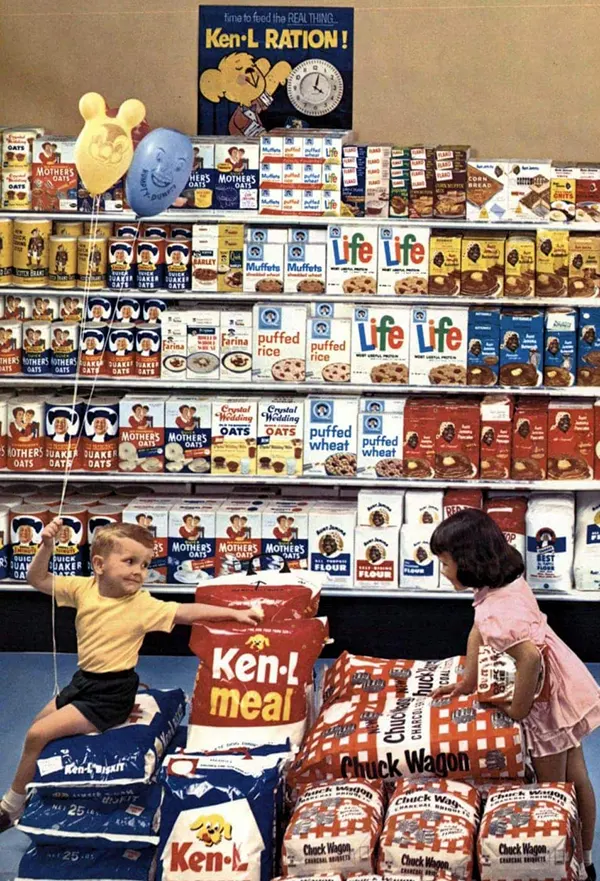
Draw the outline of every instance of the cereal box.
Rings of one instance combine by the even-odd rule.
[[[416,588],[435,590],[439,588],[439,560],[431,551],[430,544],[431,533],[425,530],[420,526],[406,524],[401,528],[400,539],[400,559],[399,564],[400,586],[406,588]]]
[[[506,244],[505,275],[505,297],[529,297],[535,294],[536,243],[532,237],[512,235],[508,237]]]
[[[192,290],[196,291],[213,292],[217,291],[218,263],[218,225],[214,224],[203,225],[194,223],[192,238],[192,266],[191,270],[192,280]]]
[[[511,310],[502,310],[500,324],[500,368],[499,377],[501,386],[534,387],[542,384],[544,362],[543,358],[544,348],[544,315],[542,311],[533,309]]]
[[[592,386],[600,386],[600,307],[584,308],[580,309],[579,316],[579,327],[577,357],[577,385]]]
[[[333,502],[328,505],[323,503],[314,506],[309,513],[309,567],[311,571],[326,574],[333,583],[344,585],[352,583],[354,575],[354,537],[356,522],[356,507]]]
[[[376,227],[341,225],[331,224],[328,229],[327,288],[327,294],[372,294],[377,292],[377,262],[378,240]]]
[[[265,293],[281,293],[284,289],[285,264],[284,259],[284,243],[272,243],[244,242],[244,290]]]
[[[465,234],[462,243],[461,274],[461,295],[476,298],[499,297],[503,295],[504,287],[505,239],[498,236],[469,235]]]
[[[358,441],[357,475],[361,477],[391,479],[400,479],[403,474],[402,448],[403,440],[403,416],[406,399],[402,398],[361,398],[358,425],[359,436]]]
[[[551,387],[566,387],[574,385],[576,366],[578,311],[567,307],[551,307],[546,310],[545,319],[544,385]]]
[[[437,405],[440,399],[408,398],[404,413],[404,434],[403,463],[404,477],[413,479],[430,478],[434,477],[435,459],[435,440],[437,432]]]
[[[429,293],[433,295],[446,296],[453,296],[459,293],[461,281],[461,258],[462,236],[436,235],[431,237],[429,251]]]
[[[260,398],[258,402],[257,455],[257,474],[263,476],[285,476],[290,477],[301,476],[303,469],[303,458],[304,403],[301,399],[289,397]]]
[[[216,172],[213,207],[218,210],[229,211],[233,210],[254,211],[258,210],[259,174],[259,144],[248,140],[237,141],[233,138],[223,138],[221,142],[215,143],[215,162]]]
[[[191,138],[193,149],[193,165],[187,184],[177,200],[179,207],[187,208],[210,209],[214,207],[214,191],[216,174],[215,165],[215,144],[198,136]]]
[[[355,530],[354,548],[355,552],[355,575],[354,584],[358,587],[398,587],[398,566],[400,535],[400,527],[386,527],[380,528],[369,526],[357,526]]]
[[[464,219],[466,215],[467,163],[470,148],[465,146],[440,146],[435,151],[435,177],[434,216],[451,220]]]
[[[548,407],[548,401],[537,398],[518,398],[516,406],[512,426],[512,456],[511,479],[536,480],[546,479],[547,459]]]
[[[351,144],[343,147],[342,166],[342,193],[343,213],[349,216],[361,217],[368,216],[386,217],[389,209],[389,188],[391,147],[386,145],[373,145]]]
[[[304,458],[304,473],[310,475],[350,478],[356,475],[356,461],[358,438],[357,426],[359,398],[347,396],[329,397],[309,396],[305,401]]]
[[[211,474],[216,475],[247,475],[256,473],[257,404],[255,400],[240,398],[217,398],[212,404],[212,457]]]
[[[210,469],[212,422],[212,406],[211,399],[186,395],[173,395],[168,398],[165,405],[165,470],[174,473],[207,473]]]
[[[404,518],[404,490],[395,490],[377,488],[373,489],[360,489],[358,495],[358,524],[380,528],[386,526],[401,526]]]
[[[287,228],[287,241],[290,243],[295,242],[313,244],[322,244],[327,245],[327,241],[328,231],[326,227],[317,227],[313,228],[303,227],[294,227],[292,226]]]
[[[350,358],[352,329],[352,321],[346,318],[330,318],[312,317],[307,320],[307,379],[313,382],[334,383],[349,382],[351,369]]]
[[[206,380],[218,380],[220,373],[220,342],[221,336],[220,325],[221,315],[219,310],[202,308],[187,311],[187,340],[186,379],[196,379],[200,376]]]
[[[411,307],[407,305],[395,305],[393,306],[357,306],[354,311],[354,319],[352,327],[352,342],[351,375],[353,383],[391,383],[407,385],[409,380],[410,343],[411,327]]]
[[[217,292],[241,292],[243,288],[243,270],[244,226],[240,224],[231,224],[219,223],[217,261],[218,265]]]
[[[336,300],[327,302],[311,302],[309,305],[309,313],[311,317],[336,318],[353,319],[355,306],[353,304],[343,300]]]
[[[172,505],[168,518],[168,582],[194,585],[203,582],[215,575],[216,515],[221,501],[203,501],[194,496],[190,499],[184,499]]]
[[[264,215],[281,215],[283,210],[283,191],[279,189],[263,189],[261,188],[259,192],[259,214]]]
[[[481,421],[480,472],[483,479],[495,480],[508,479],[511,469],[511,459],[513,404],[512,399],[507,396],[490,395],[483,398],[481,405]]]
[[[560,400],[550,400],[548,407],[548,460],[547,477],[551,480],[592,478],[594,471],[594,402],[568,399]]]
[[[468,328],[468,309],[452,307],[412,307],[411,312],[410,353],[410,364],[409,373],[411,385],[466,385],[466,377]]]
[[[275,501],[262,508],[262,552],[266,555],[278,555],[287,561],[289,568],[307,568],[309,556],[308,550],[310,505],[294,504],[284,504],[280,501]]]
[[[440,479],[449,480],[459,479],[463,480],[477,477],[479,473],[480,421],[480,409],[477,401],[460,400],[449,403],[440,403],[437,408],[438,427],[435,448],[435,476]]]
[[[595,235],[584,235],[572,233],[569,238],[569,272],[568,291],[570,297],[596,297],[600,295],[600,239]]]
[[[326,244],[318,243],[290,242],[284,245],[284,258],[285,268],[284,291],[312,294],[324,294],[326,287],[326,276],[327,248]]]
[[[147,583],[166,583],[167,577],[169,519],[169,511],[172,501],[156,499],[147,502],[139,497],[131,501],[123,511],[122,522],[136,524],[148,530],[154,538],[154,553],[146,579]]]
[[[428,290],[429,264],[429,242],[430,230],[416,227],[382,226],[379,230],[378,269],[378,292],[384,294],[426,294]]]
[[[505,220],[510,221],[532,221],[547,220],[550,209],[550,182],[553,173],[550,159],[530,162],[513,162],[509,163],[508,180],[508,212]]]
[[[253,314],[251,308],[234,307],[222,309],[220,320],[220,355],[221,359],[220,372],[220,378],[229,382],[237,382],[244,383],[249,381],[251,377],[252,361],[252,342]]]
[[[470,159],[467,166],[467,221],[473,221],[498,222],[504,220],[507,214],[508,206],[508,179],[509,163],[504,160],[488,160]]]
[[[149,395],[145,393],[141,396],[130,394],[126,395],[121,399],[119,407],[119,470],[126,472],[157,473],[164,470],[165,410],[166,395]]]
[[[63,211],[77,211],[77,200],[78,178],[74,155],[75,139],[52,136],[52,138],[42,137],[36,138],[33,144],[32,191],[32,207],[34,211],[58,212]]]
[[[536,240],[536,296],[543,297],[564,297],[568,295],[569,258],[569,232],[566,230],[538,229]]]
[[[306,328],[307,310],[306,305],[302,304],[281,306],[259,303],[254,305],[253,321],[254,333],[252,375],[252,379],[296,383],[305,381],[306,363]]]
[[[46,403],[44,395],[38,396],[21,392],[18,396],[11,399],[8,408],[8,436],[6,456],[6,465],[10,471],[23,472],[30,472],[41,471],[45,469],[45,409]]]
[[[162,343],[161,377],[165,379],[169,378],[182,380],[185,375],[187,360],[187,311],[175,309],[170,309],[161,315]]]
[[[94,395],[88,403],[83,417],[82,426],[83,466],[85,471],[104,472],[111,472],[116,470],[118,466],[119,422],[119,399],[115,397],[104,397]]]
[[[251,560],[262,553],[262,519],[261,506],[240,499],[227,501],[221,504],[216,515],[215,575],[219,576],[247,570]]]
[[[498,372],[500,337],[500,309],[481,309],[473,308],[469,310],[468,330],[467,385],[480,386],[492,386],[498,384]]]
[[[410,181],[410,153],[405,148],[399,147],[392,147],[390,166],[390,217],[408,217],[409,209]]]
[[[9,536],[3,535],[4,544],[10,544],[9,559],[10,563],[9,574],[12,579],[19,581],[26,581],[28,569],[41,543],[42,531],[51,518],[46,504],[42,503],[11,506],[9,515],[10,531]],[[4,528],[6,528],[6,522],[3,515],[2,519]]]

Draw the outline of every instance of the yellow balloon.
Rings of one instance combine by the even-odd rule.
[[[79,110],[85,122],[75,146],[75,163],[83,184],[90,194],[94,196],[105,192],[127,172],[133,156],[133,147],[131,130],[144,119],[146,112],[144,104],[136,99],[128,99],[121,105],[115,118],[108,117],[106,113],[106,102],[99,93],[90,92],[82,96],[79,103]]]

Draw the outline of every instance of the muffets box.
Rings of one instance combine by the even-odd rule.
[[[284,503],[275,501],[262,508],[262,552],[266,555],[278,555],[287,561],[290,568],[307,568],[308,564],[309,515],[310,505]]]
[[[36,138],[33,145],[32,190],[32,207],[34,211],[67,212],[78,211],[78,177],[74,154],[75,138],[51,137],[42,136]]]
[[[352,132],[345,130],[334,130],[314,129],[307,131],[283,129],[274,129],[267,135],[260,136],[260,161],[279,162],[300,162],[341,164],[344,145],[352,139]]]
[[[168,523],[168,579],[169,583],[196,584],[215,576],[216,514],[221,504],[220,500],[202,501],[197,498],[189,498],[173,504],[169,512]]]
[[[154,543],[154,555],[145,580],[152,583],[163,583],[167,581],[168,535],[168,526],[169,512],[172,502],[168,500],[152,499],[149,503],[139,498],[133,500],[124,510],[122,516],[123,522],[138,525],[146,529],[151,533]]]
[[[318,503],[309,511],[309,567],[311,571],[327,574],[332,582],[343,585],[351,583],[354,575],[354,534],[356,523],[356,506],[340,503]]]

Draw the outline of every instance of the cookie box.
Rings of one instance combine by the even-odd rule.
[[[304,473],[313,476],[326,476],[340,478],[351,478],[356,476],[358,432],[358,397],[334,397],[307,396],[305,403],[304,453]]]
[[[354,505],[333,502],[328,505],[324,503],[317,504],[309,511],[309,568],[313,572],[326,574],[331,582],[343,585],[352,583],[354,572],[354,535],[356,523],[356,509]]]
[[[569,271],[568,292],[570,297],[596,297],[600,295],[600,239],[595,235],[589,235],[571,234],[569,238]]]
[[[483,309],[471,308],[469,311],[468,326],[467,385],[487,387],[498,385],[498,372],[500,341],[500,309]]]
[[[576,364],[578,315],[577,310],[566,307],[551,307],[546,310],[545,317],[544,385],[551,387],[568,387],[574,385]]]
[[[122,515],[122,522],[138,525],[146,529],[151,533],[154,543],[154,554],[146,578],[147,583],[167,583],[168,557],[169,512],[171,505],[171,501],[153,497],[151,501],[147,501],[139,497],[130,502],[124,509]]]
[[[579,314],[578,348],[577,353],[577,384],[585,386],[600,386],[600,307],[585,308],[580,309]]]
[[[480,407],[480,474],[483,479],[495,480],[508,479],[511,469],[512,431],[513,405],[512,398],[494,395],[483,397]]]
[[[251,560],[262,553],[262,513],[259,505],[241,499],[228,501],[220,504],[216,516],[215,576],[232,574],[247,570]]]
[[[405,494],[404,490],[395,490],[377,488],[373,489],[361,489],[358,493],[357,516],[359,525],[370,526],[378,528],[389,526],[401,526],[404,520],[404,500]]]
[[[149,395],[145,393],[141,396],[130,394],[126,395],[120,400],[119,411],[119,445],[118,449],[119,463],[119,470],[126,472],[156,473],[164,470],[165,412],[166,395]]]
[[[211,437],[212,433],[212,404],[210,399],[191,395],[175,395],[168,398],[165,405],[165,469],[172,473],[208,473],[210,469]]]
[[[541,161],[523,162],[517,161],[509,163],[508,182],[508,204],[507,221],[532,221],[547,220],[550,209],[550,181],[552,177],[552,168],[550,159]]]
[[[257,412],[258,419],[257,428],[257,474],[261,476],[282,476],[293,477],[302,475],[303,466],[304,400],[290,397],[259,398]]]
[[[430,230],[416,227],[383,226],[379,228],[378,269],[378,292],[384,294],[426,294],[428,289],[429,245]]]
[[[566,297],[568,293],[569,261],[569,230],[539,229],[536,236],[536,284],[535,291],[537,297]]]
[[[274,501],[262,508],[262,552],[266,555],[277,555],[283,558],[290,568],[308,568],[309,513],[310,505],[293,503],[287,504],[282,501]]]
[[[548,402],[542,399],[534,398],[519,398],[516,404],[512,427],[512,456],[511,479],[516,480],[542,480],[546,478],[547,462]]]
[[[467,220],[472,222],[483,221],[490,223],[502,221],[505,217],[508,209],[508,177],[509,163],[504,160],[488,160],[470,159],[467,166]]]
[[[378,237],[376,227],[331,224],[328,231],[327,270],[327,294],[372,294],[377,292],[377,271]]]
[[[411,385],[466,385],[466,379],[468,326],[468,309],[459,307],[412,307],[411,314],[410,353],[409,372]]]
[[[253,315],[252,308],[236,307],[221,309],[220,330],[220,378],[229,382],[245,383],[250,381],[252,365],[253,323]]]
[[[404,398],[388,399],[362,398],[360,402],[360,410],[358,418],[358,445],[357,476],[362,477],[389,479],[400,479],[403,474],[402,452],[403,436],[403,415],[406,402]]]
[[[403,468],[405,478],[417,479],[430,478],[434,477],[435,461],[435,441],[437,430],[437,405],[441,399],[429,399],[408,398],[404,413]]]
[[[212,410],[212,423],[211,474],[216,475],[247,475],[256,474],[257,401],[243,398],[218,398],[213,401]]]
[[[437,410],[438,427],[435,444],[435,477],[444,480],[464,480],[478,477],[479,471],[480,425],[480,409],[477,401],[455,401],[438,405]]]
[[[313,243],[291,242],[284,245],[284,290],[292,293],[323,294],[326,288],[326,274],[327,248],[325,244]]]
[[[253,379],[271,381],[296,383],[305,381],[306,363],[306,341],[307,307],[303,304],[279,306],[259,303],[254,306],[253,315],[254,338],[252,375]]]
[[[352,333],[351,379],[353,383],[362,384],[372,383],[376,384],[389,383],[407,385],[409,380],[409,355],[411,307],[407,305],[387,306],[357,306],[354,310]]]
[[[352,322],[347,318],[312,317],[307,320],[307,379],[312,382],[334,383],[349,382],[351,369],[350,358],[352,331]]]
[[[216,514],[221,501],[203,501],[195,499],[185,499],[170,508],[168,516],[168,582],[189,585],[201,584],[214,576],[215,571],[216,525]]]
[[[542,384],[544,343],[544,315],[542,311],[533,309],[511,310],[502,310],[500,322],[500,385],[506,387],[534,387]]]
[[[505,281],[504,288],[506,297],[529,297],[535,295],[536,242],[531,236],[520,236],[512,235],[507,240],[505,250],[506,254],[505,261]]]
[[[417,587],[426,590],[435,590],[439,588],[439,560],[432,552],[430,546],[431,533],[419,526],[404,524],[400,534],[400,586],[407,588]]]
[[[354,584],[358,587],[398,587],[398,566],[400,535],[400,527],[387,527],[357,526],[355,530],[354,544],[355,556],[355,575]]]
[[[461,281],[460,294],[472,298],[500,297],[504,294],[505,239],[498,236],[465,235],[462,241],[461,268]]]
[[[244,280],[243,287],[245,291],[254,291],[262,293],[282,293],[284,289],[285,266],[284,259],[284,243],[271,243],[245,242],[243,266]]]
[[[573,479],[577,480],[592,478],[594,469],[594,406],[591,402],[576,400],[562,399],[560,400],[551,400],[548,407],[548,461],[547,476],[550,480]]]

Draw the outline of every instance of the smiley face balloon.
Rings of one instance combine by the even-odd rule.
[[[103,193],[116,183],[125,173],[131,164],[133,153],[131,130],[143,120],[146,112],[144,104],[136,99],[129,99],[121,105],[115,118],[110,118],[107,114],[106,102],[99,93],[89,92],[80,99],[79,109],[85,123],[75,145],[75,163],[84,186],[93,196]]]
[[[127,201],[138,216],[151,217],[170,207],[183,190],[189,179],[193,163],[193,148],[190,138],[179,132],[171,129],[159,128],[151,132],[143,138],[135,152],[126,180],[126,191]]]

